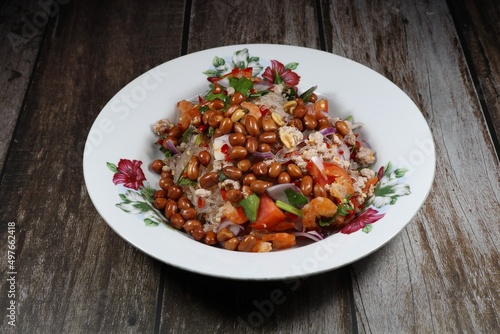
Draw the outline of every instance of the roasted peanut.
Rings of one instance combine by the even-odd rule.
[[[236,133],[241,133],[245,135],[247,134],[247,133],[246,129],[244,125],[238,122],[235,122],[233,119],[233,132]]]
[[[293,164],[289,164],[288,166],[287,164],[287,171],[289,175],[293,178],[297,179],[302,177],[303,175],[302,171],[297,165]]]
[[[225,175],[229,178],[233,180],[239,180],[242,176],[242,171],[238,168],[234,166],[227,166],[222,169],[222,170],[224,174]]]
[[[251,161],[247,159],[243,159],[243,160],[238,161],[237,166],[243,173],[247,172],[252,166]]]
[[[231,97],[230,100],[230,104],[233,105],[238,105],[242,103],[242,102],[246,100],[246,96],[239,92],[235,92]]]
[[[313,193],[314,197],[325,197],[327,196],[326,189],[321,184],[317,183],[314,184]]]
[[[187,220],[195,219],[197,215],[197,213],[196,209],[192,208],[185,208],[187,209],[183,209],[179,212],[184,219]]]
[[[269,186],[269,183],[265,181],[259,180],[254,180],[250,185],[250,189],[255,193],[259,195],[262,195],[266,190]]]
[[[267,131],[262,133],[259,135],[259,141],[262,143],[266,143],[271,145],[275,144],[277,140],[277,136],[276,132],[271,131]]]
[[[223,109],[225,105],[224,106],[224,102],[221,99],[217,98],[210,103],[210,108],[214,110]]]
[[[238,189],[231,189],[226,192],[226,199],[231,202],[236,203],[242,200],[243,198],[243,193]]]
[[[193,238],[198,241],[200,241],[205,238],[205,233],[203,229],[200,227],[201,228],[196,228],[191,231],[190,233]]]
[[[257,180],[256,176],[252,173],[246,174],[242,181],[243,185],[248,186],[254,181]]]
[[[270,152],[271,150],[271,146],[269,144],[265,143],[259,143],[257,150],[259,152]]]
[[[268,176],[272,178],[275,178],[279,176],[279,175],[282,171],[282,166],[280,162],[272,162],[268,167]]]
[[[161,189],[157,190],[156,190],[154,194],[154,198],[156,199],[157,198],[167,198],[167,192],[165,190]]]
[[[167,194],[168,198],[169,198],[173,200],[177,200],[181,197],[183,193],[183,189],[179,186],[175,185],[168,187]]]
[[[164,209],[166,204],[168,200],[165,198],[159,197],[155,199],[153,203],[154,207],[159,210],[163,210]]]
[[[280,184],[289,183],[291,182],[291,178],[289,174],[286,172],[281,172],[278,177],[278,183]]]
[[[233,123],[231,119],[228,117],[224,117],[220,123],[219,128],[222,132],[222,133],[227,134],[231,132],[233,127]]]
[[[198,181],[200,185],[201,188],[208,189],[218,184],[218,176],[216,172],[210,172],[201,176]]]
[[[172,215],[170,219],[171,224],[172,224],[175,228],[180,229],[182,228],[185,222],[183,217],[180,214],[176,213],[177,214]]]
[[[204,243],[208,245],[215,245],[217,243],[216,236],[215,232],[211,231],[207,231],[204,238]]]
[[[261,118],[261,123],[263,131],[267,132],[268,131],[276,131],[277,129],[278,128],[276,123],[269,114],[267,114]]]
[[[246,141],[246,137],[244,134],[240,133],[234,133],[230,134],[228,139],[231,146],[242,146],[244,145]]]
[[[268,168],[266,163],[261,161],[256,163],[252,166],[252,171],[255,175],[256,176],[263,176],[267,174]]]
[[[247,150],[245,147],[241,146],[233,146],[229,151],[229,156],[231,160],[234,160],[238,161],[244,159],[247,155]]]
[[[238,250],[241,251],[247,252],[251,251],[257,242],[257,240],[254,236],[250,235],[246,235],[241,241],[238,246]]]
[[[230,230],[226,228],[222,228],[219,232],[217,232],[216,238],[218,242],[224,242],[234,237],[234,233],[230,231]]]
[[[177,202],[177,206],[178,204],[179,209],[187,209],[193,207],[191,200],[184,196],[185,197],[181,197]]]
[[[259,135],[260,131],[257,120],[254,116],[250,115],[248,115],[246,116],[245,125],[246,129],[250,136],[256,137]]]
[[[223,243],[225,249],[230,250],[236,250],[239,244],[239,239],[235,237],[232,238]]]
[[[335,123],[335,127],[339,134],[343,136],[346,136],[349,132],[349,127],[346,122],[345,122],[341,120]]]
[[[190,180],[195,181],[198,179],[200,161],[198,157],[199,156],[193,155],[187,163],[185,171],[187,175]]]
[[[166,204],[164,208],[164,213],[167,219],[171,219],[173,215],[178,213],[178,205],[176,201],[169,199]]]
[[[209,152],[205,150],[203,151],[201,151],[198,155],[200,163],[204,166],[206,166],[210,163],[211,159],[211,156]]]
[[[256,152],[259,144],[256,138],[251,136],[247,136],[246,138],[246,142],[245,147],[248,152],[252,154]]]
[[[307,110],[305,106],[301,104],[296,106],[293,112],[293,116],[300,119],[301,118],[302,118],[306,115],[307,111]]]
[[[218,128],[221,122],[224,118],[222,115],[218,114],[214,114],[209,118],[208,123],[211,126],[215,128]]]
[[[187,233],[189,233],[196,228],[202,228],[201,222],[197,220],[191,219],[192,220],[188,220],[184,223],[183,228]]]
[[[309,114],[308,114],[303,117],[303,123],[306,128],[306,129],[311,130],[315,129],[317,126],[317,122],[315,117]]]
[[[162,160],[158,159],[152,162],[150,166],[153,171],[159,174],[162,172],[162,169],[164,165],[164,162]]]
[[[300,184],[300,189],[302,193],[304,196],[308,196],[312,193],[313,189],[313,180],[311,176],[307,175],[303,177]]]

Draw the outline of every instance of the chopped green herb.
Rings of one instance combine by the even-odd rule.
[[[191,126],[189,126],[184,132],[182,138],[182,142],[183,142],[187,143],[189,140],[192,134],[193,130]]]
[[[313,86],[306,91],[300,95],[300,97],[303,101],[305,103],[309,102],[310,97],[315,90],[316,90],[317,86]]]
[[[353,207],[350,206],[349,203],[341,203],[343,204],[339,204],[337,208],[337,213],[335,214],[342,216],[347,216],[351,211],[352,213]]]
[[[204,106],[200,106],[198,109],[201,114],[203,114],[210,109],[209,108],[207,105],[202,105]]]
[[[260,199],[258,195],[254,194],[252,194],[245,199],[239,202],[239,206],[243,207],[245,214],[250,221],[253,222],[255,221],[257,217],[257,213],[260,202]]]
[[[178,181],[178,185],[183,186],[190,185],[194,185],[198,182],[194,181],[193,181],[187,178],[185,178],[181,176]]]
[[[235,91],[239,92],[244,95],[248,98],[250,94],[250,91],[253,87],[253,82],[250,80],[244,77],[240,78],[236,78],[231,77],[229,80],[230,86],[234,88],[236,90]]]
[[[215,128],[210,126],[208,130],[208,137],[212,137],[214,134]]]
[[[284,190],[286,196],[290,204],[298,208],[303,208],[301,207],[308,203],[308,199],[302,194],[294,191],[293,189],[289,188]]]
[[[275,204],[279,208],[286,211],[298,216],[302,217],[302,211],[291,205],[282,201],[278,200],[277,200]]]
[[[161,151],[165,153],[164,154],[165,158],[169,158],[173,156],[172,152],[170,150],[166,150],[164,149]]]
[[[319,221],[319,225],[322,227],[326,227],[330,226],[333,222],[334,221],[334,217],[332,217],[325,220],[321,220]]]

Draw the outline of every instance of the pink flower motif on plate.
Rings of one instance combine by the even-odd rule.
[[[131,189],[138,190],[138,188],[143,186],[143,183],[146,179],[144,174],[141,168],[142,162],[137,160],[120,159],[117,167],[116,168],[117,172],[113,175],[113,182],[115,185],[122,184],[126,187]]]
[[[262,75],[263,78],[272,83],[280,83],[280,80],[285,83],[286,86],[291,87],[297,86],[300,80],[300,76],[298,75],[290,69],[286,69],[284,65],[280,62],[276,60],[271,60],[272,67],[267,67]]]
[[[369,208],[360,214],[355,218],[346,226],[339,231],[345,234],[350,234],[364,228],[366,224],[370,224],[374,223],[384,217],[385,214],[379,214],[378,211],[371,208]]]

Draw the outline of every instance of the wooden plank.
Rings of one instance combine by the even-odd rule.
[[[184,7],[184,2],[89,1],[75,2],[61,6],[61,12],[51,24],[18,127],[0,186],[0,222],[16,222],[17,248],[16,252],[17,292],[15,299],[18,307],[16,329],[19,333],[109,333],[154,332],[158,289],[162,264],[138,251],[112,231],[99,216],[87,195],[82,173],[82,160],[83,146],[93,121],[107,101],[124,85],[145,71],[169,59],[180,55]],[[1,308],[6,311],[9,300],[3,296],[0,301]],[[9,326],[6,321],[1,321],[0,332],[8,332]],[[7,240],[6,225],[1,225],[1,240]],[[1,256],[0,263],[1,268],[7,268],[6,256]],[[1,291],[7,291],[7,283],[4,278],[0,284]]]
[[[477,76],[476,89],[481,102],[484,103],[485,111],[491,120],[492,132],[492,136],[496,136],[497,152],[500,152],[500,37],[500,2],[491,0],[471,1],[451,1],[450,3],[458,26],[462,34],[465,43],[464,48],[465,54],[470,58],[473,73]]]
[[[323,2],[327,49],[369,66],[392,80],[414,100],[429,123],[436,143],[437,163],[435,183],[428,200],[404,232],[380,251],[353,265],[354,291],[359,332],[495,332],[500,326],[500,319],[497,310],[499,306],[499,249],[500,231],[490,223],[498,221],[500,192],[499,166],[466,63],[445,1],[422,2],[418,1],[379,3],[365,1],[351,2],[336,2],[333,7],[327,0]]]
[[[0,57],[2,66],[0,68],[0,122],[2,130],[0,134],[0,171],[4,164],[5,158],[21,108],[28,85],[46,26],[41,19],[33,20],[44,16],[35,14],[43,12],[36,1],[28,0],[15,2],[9,1],[3,3],[0,8]]]
[[[277,281],[271,282],[235,281],[204,277],[167,267],[160,332],[174,333],[180,331],[188,333],[304,333],[351,332],[350,283],[347,269],[339,270],[305,279],[288,282]],[[317,21],[317,11],[314,1],[298,2],[294,1],[249,3],[242,1],[221,1],[216,2],[194,1],[191,14],[188,51],[192,52],[224,45],[247,43],[267,43],[292,44],[316,48],[320,48]],[[326,290],[317,288],[326,286],[334,287]]]

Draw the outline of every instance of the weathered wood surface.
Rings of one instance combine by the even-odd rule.
[[[485,1],[481,6],[466,2],[467,10],[448,8],[446,1],[367,2],[291,1],[280,2],[208,1],[74,1],[61,1],[58,14],[48,21],[37,43],[23,45],[19,56],[5,50],[6,40],[0,40],[0,84],[2,123],[1,159],[10,147],[0,179],[0,248],[6,252],[7,222],[17,223],[17,327],[11,328],[5,320],[0,323],[0,332],[37,333],[107,333],[111,332],[170,333],[327,333],[496,332],[500,326],[499,265],[500,165],[482,112],[498,113],[499,58],[498,44],[490,44],[495,24],[495,1]],[[83,146],[92,122],[106,102],[125,84],[148,69],[184,53],[224,45],[243,43],[280,43],[323,49],[363,63],[390,78],[414,100],[431,126],[436,144],[437,159],[436,180],[428,201],[405,230],[381,250],[353,265],[309,278],[282,282],[243,282],[204,277],[164,265],[139,252],[110,230],[94,209],[87,195],[81,170]],[[16,29],[17,17],[41,10],[37,0],[23,2],[5,1],[1,6],[1,35]],[[8,307],[6,280],[1,280],[0,310]],[[455,29],[454,21],[472,22],[469,32]],[[481,51],[471,64],[464,55],[461,40],[470,53]],[[0,258],[3,276],[8,275],[5,255]],[[12,68],[23,75],[9,81]],[[485,101],[475,92],[480,81]],[[481,63],[491,70],[479,70]],[[22,111],[14,134],[13,127]]]

